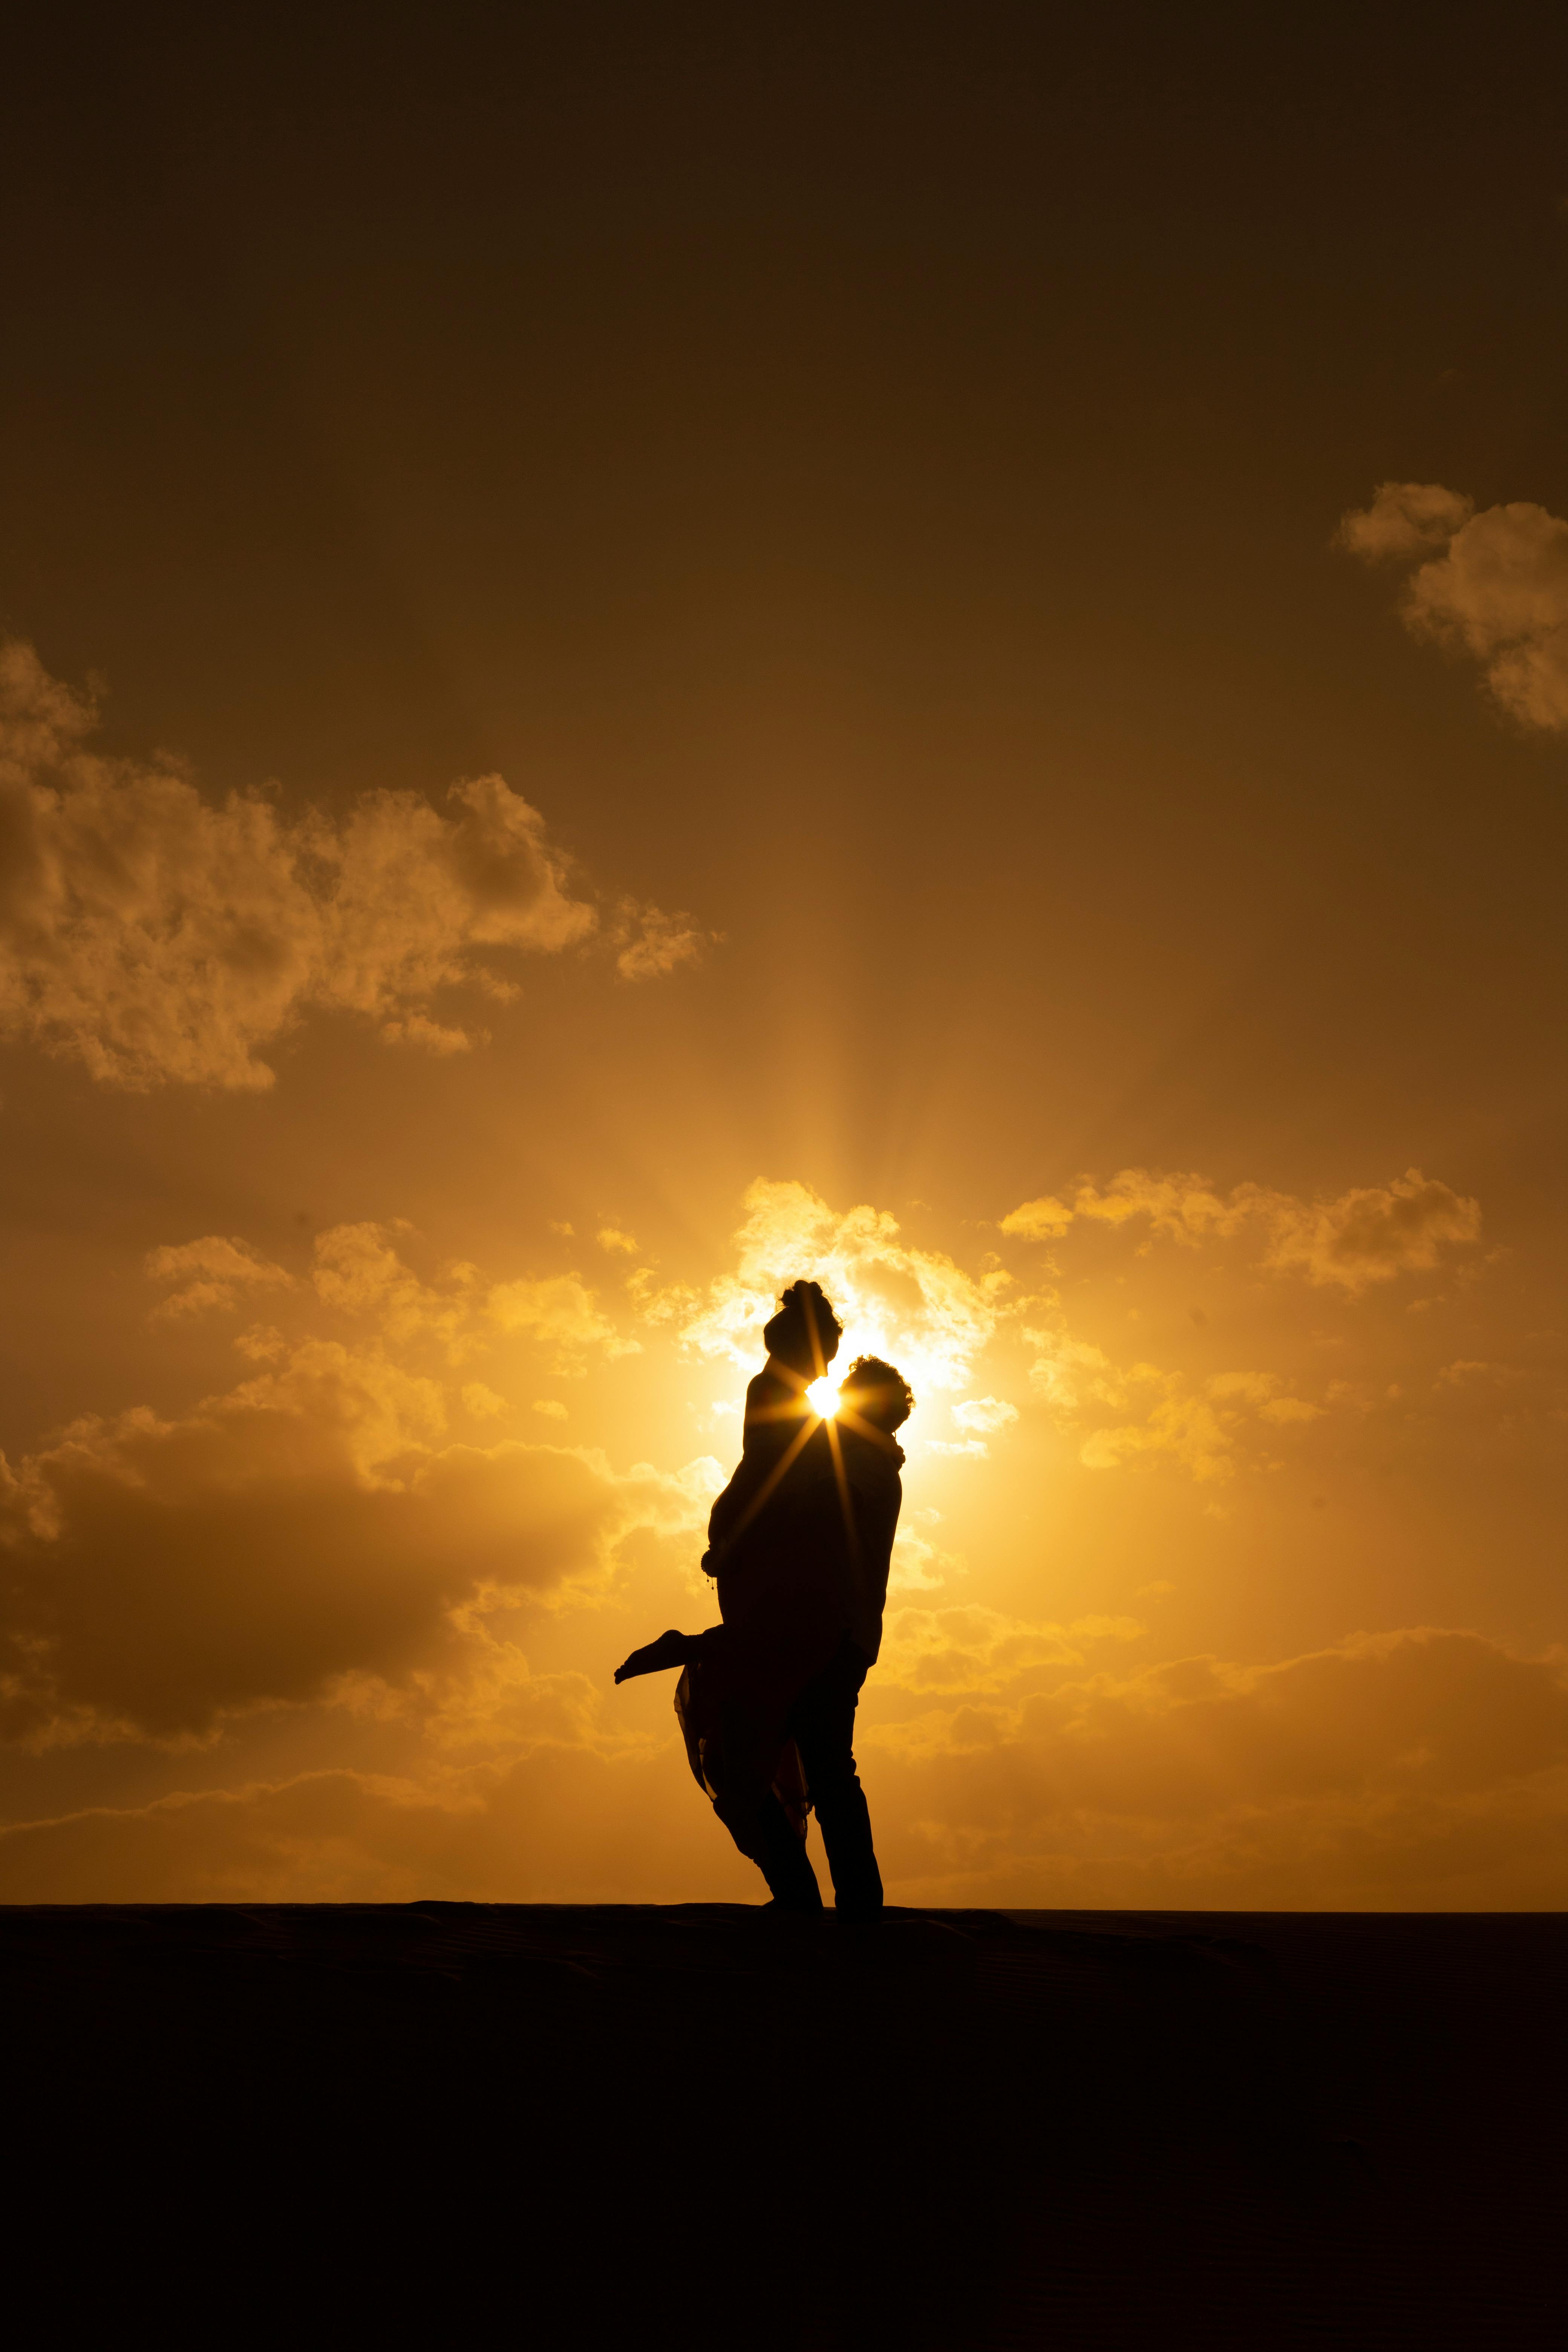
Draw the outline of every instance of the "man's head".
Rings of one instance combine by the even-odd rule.
[[[908,1419],[915,1402],[911,1390],[897,1370],[880,1359],[870,1356],[858,1357],[840,1384],[839,1392],[843,1404],[861,1419],[890,1435]]]
[[[809,1381],[817,1376],[837,1355],[843,1329],[818,1283],[804,1279],[791,1285],[782,1295],[780,1309],[764,1328],[764,1339],[770,1354]]]

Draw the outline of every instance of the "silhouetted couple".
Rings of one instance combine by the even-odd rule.
[[[867,1920],[881,1912],[883,1891],[851,1744],[858,1693],[879,1648],[890,1555],[900,1506],[903,1452],[894,1437],[914,1403],[902,1376],[878,1358],[859,1357],[841,1383],[832,1416],[820,1416],[805,1393],[837,1355],[842,1328],[818,1284],[803,1280],[790,1286],[764,1332],[767,1361],[747,1388],[741,1464],[712,1507],[703,1569],[716,1579],[722,1623],[693,1636],[671,1631],[628,1657],[615,1680],[681,1665],[675,1702],[692,1769],[741,1851],[760,1865],[777,1907],[820,1912],[821,1894],[805,1847],[807,1812],[817,1813],[840,1917]]]

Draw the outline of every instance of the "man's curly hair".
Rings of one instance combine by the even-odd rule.
[[[916,1404],[912,1391],[897,1369],[875,1356],[864,1355],[854,1360],[840,1385],[839,1395],[864,1419],[890,1435],[906,1422]]]

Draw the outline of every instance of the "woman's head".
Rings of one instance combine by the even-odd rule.
[[[916,1402],[910,1386],[895,1368],[875,1356],[860,1356],[851,1365],[838,1390],[843,1403],[860,1418],[890,1435],[907,1420]]]
[[[764,1339],[770,1354],[809,1379],[817,1376],[837,1354],[843,1329],[818,1283],[801,1279],[783,1292],[780,1309],[764,1328]]]

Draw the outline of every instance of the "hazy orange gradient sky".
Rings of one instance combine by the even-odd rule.
[[[0,104],[8,289],[0,403],[0,1116],[5,1347],[0,1391],[0,1899],[752,1899],[762,1892],[689,1782],[664,1679],[610,1685],[631,1645],[717,1613],[696,1563],[777,1286],[809,1272],[917,1390],[887,1636],[858,1747],[895,1902],[1528,1908],[1568,1899],[1562,851],[1568,776],[1568,40],[1560,10],[871,8],[573,7],[48,13],[15,36]]]

